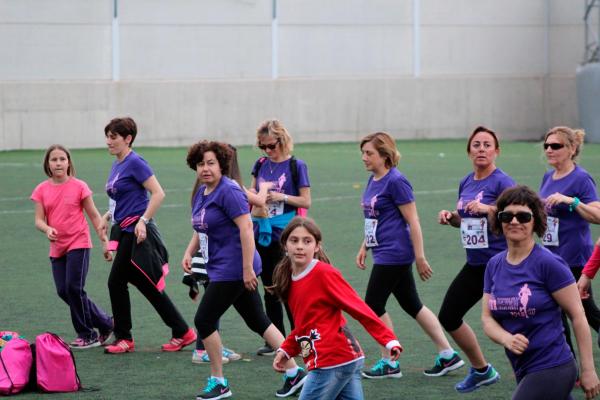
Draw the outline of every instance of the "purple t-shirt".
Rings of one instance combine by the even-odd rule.
[[[259,184],[263,182],[274,182],[272,191],[294,196],[299,196],[299,188],[310,187],[310,184],[307,165],[303,160],[296,159],[298,181],[296,186],[293,181],[290,165],[290,159],[277,163],[267,158],[262,162],[256,178],[255,190],[259,191]],[[288,204],[281,202],[268,204],[269,210],[269,217],[273,217],[285,213],[296,212],[297,208]],[[282,229],[276,227],[272,227],[272,242],[278,242],[282,231]],[[254,223],[255,238],[258,239],[258,224]],[[254,171],[260,160],[256,161]]]
[[[154,175],[152,170],[147,162],[135,152],[131,151],[122,161],[115,160],[112,165],[105,188],[108,195],[112,200],[116,202],[113,213],[114,220],[119,224],[129,217],[140,216],[145,212],[149,201],[146,189],[143,187],[143,183],[149,178]],[[126,227],[125,231],[132,232],[136,224],[132,224]]]
[[[207,271],[210,281],[238,281],[243,280],[242,250],[239,229],[233,220],[241,215],[249,214],[248,200],[246,195],[236,182],[226,177],[222,177],[216,188],[208,195],[204,195],[205,185],[200,186],[193,199],[191,222],[194,230],[199,234],[200,250],[207,266]],[[253,268],[257,276],[261,273],[262,269],[261,261],[257,251],[254,252]]]
[[[575,211],[569,211],[569,206],[564,203],[550,208],[546,206],[546,211],[549,217],[549,221],[557,221],[551,218],[557,218],[558,226],[558,245],[545,242],[545,246],[554,253],[562,257],[570,267],[582,267],[591,255],[593,248],[593,243],[591,235],[590,224]],[[575,169],[565,177],[558,179],[552,179],[553,170],[546,172],[541,183],[539,193],[543,199],[557,192],[570,197],[578,197],[580,201],[586,204],[591,202],[598,201],[598,197],[595,182],[586,170],[576,165]]]
[[[561,317],[561,309],[551,294],[575,282],[573,275],[562,259],[541,246],[536,244],[529,256],[518,265],[511,265],[506,261],[507,251],[503,251],[491,258],[487,265],[484,281],[484,293],[489,294],[488,306],[494,319],[507,331],[513,334],[520,333],[527,337],[529,344],[525,352],[519,356],[507,350],[506,353],[519,380],[528,373],[562,365],[574,358],[566,342]]]
[[[413,264],[415,257],[411,240],[409,226],[402,215],[398,207],[407,204],[414,202],[413,189],[406,177],[395,168],[392,168],[385,176],[376,181],[370,177],[363,195],[361,204],[365,219],[365,241],[367,248],[372,250],[375,264],[388,265],[402,265]]]
[[[474,179],[475,172],[470,173],[462,179],[459,186],[458,199],[456,208],[461,218],[474,218],[478,219],[487,218],[487,214],[472,214],[465,211],[466,204],[478,198],[482,204],[489,205],[494,205],[499,195],[506,189],[515,185],[514,180],[500,169],[496,168],[489,176],[484,179],[478,180]],[[498,236],[492,233],[490,229],[489,222],[487,222],[487,247],[475,248],[466,248],[467,263],[471,265],[476,265],[485,266],[489,259],[499,252],[506,249],[506,242],[503,235]],[[478,235],[473,235],[469,237],[462,238],[462,227],[461,230],[461,241],[465,243],[470,243],[471,237],[477,239]],[[478,240],[482,240],[481,234]]]

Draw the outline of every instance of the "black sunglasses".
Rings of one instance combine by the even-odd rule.
[[[560,143],[544,143],[543,146],[544,150],[546,150],[549,148],[551,148],[553,150],[558,150],[564,147],[565,147],[565,145]]]
[[[511,223],[515,216],[519,223],[527,223],[531,221],[534,215],[530,212],[520,211],[522,212],[513,213],[505,211],[501,211],[503,212],[499,212],[497,217],[500,222],[505,223]]]
[[[280,141],[278,138],[277,141],[275,143],[266,145],[260,144],[262,145],[258,145],[259,149],[263,150],[264,151],[267,149],[273,150],[276,149],[280,142]]]

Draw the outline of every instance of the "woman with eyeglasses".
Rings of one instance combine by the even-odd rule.
[[[571,393],[578,375],[577,365],[563,333],[561,310],[568,315],[572,322],[579,350],[580,368],[580,384],[588,400],[600,393],[600,384],[593,361],[591,338],[573,275],[562,258],[535,243],[534,233],[541,237],[546,230],[546,214],[542,202],[535,192],[525,186],[515,186],[504,191],[497,200],[492,227],[496,234],[504,234],[508,248],[491,258],[485,272],[482,308],[482,322],[485,333],[495,342],[503,346],[516,376],[517,386],[512,396],[512,400],[555,399],[572,399]]]
[[[495,165],[495,161],[501,151],[496,133],[489,129],[481,126],[475,129],[468,139],[467,153],[473,165],[473,171],[462,179],[459,186],[457,203],[455,211],[441,210],[438,215],[438,222],[443,225],[447,225],[459,228],[462,245],[466,252],[466,262],[449,287],[444,298],[438,317],[442,325],[468,357],[471,367],[465,379],[455,385],[455,389],[462,393],[471,392],[485,385],[489,385],[498,381],[500,376],[493,366],[487,362],[474,332],[468,323],[463,319],[469,310],[481,299],[483,292],[483,281],[486,265],[490,258],[507,247],[504,237],[491,233],[488,217],[494,210],[496,199],[506,188],[516,185],[513,179]],[[453,367],[451,359],[438,359],[434,368],[425,374],[443,374]]]
[[[265,290],[264,297],[266,313],[269,318],[278,329],[285,337],[285,329],[282,304],[275,294],[271,293],[266,289],[273,285],[272,277],[275,267],[283,257],[283,252],[279,241],[281,233],[293,217],[309,208],[311,204],[311,197],[308,170],[305,162],[292,156],[293,146],[292,138],[283,124],[274,118],[261,123],[257,130],[257,146],[267,155],[258,159],[253,166],[251,188],[258,192],[260,185],[270,181],[272,185],[268,193],[266,207],[253,207],[252,212],[254,227],[256,247],[261,257],[263,269],[261,277]],[[276,349],[266,344],[257,351],[257,355],[273,355]],[[286,305],[291,330],[293,328],[293,319]]]
[[[544,174],[539,191],[540,197],[544,200],[547,217],[547,228],[542,238],[543,245],[549,250],[563,258],[577,281],[581,277],[583,267],[592,254],[593,246],[590,227],[590,223],[600,224],[600,204],[594,179],[588,172],[576,163],[577,158],[581,151],[585,134],[583,130],[574,130],[570,128],[560,126],[553,128],[547,132],[544,138],[544,153],[548,163],[553,168]],[[590,289],[588,297],[582,300],[588,323],[597,333],[600,326],[600,311],[596,305]],[[563,315],[567,340],[571,348],[573,349],[567,318]]]

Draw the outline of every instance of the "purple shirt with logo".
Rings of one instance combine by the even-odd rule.
[[[143,187],[143,183],[154,174],[148,163],[140,156],[136,152],[132,151],[121,161],[115,160],[112,165],[105,187],[107,193],[110,198],[116,202],[113,217],[116,222],[120,224],[125,218],[136,216],[140,216],[145,212],[149,201],[146,189]],[[135,224],[131,224],[123,230],[130,232],[134,231]]]
[[[267,158],[263,161],[256,177],[255,191],[259,191],[259,184],[263,182],[274,182],[272,191],[294,196],[299,196],[299,189],[305,187],[310,187],[310,184],[307,165],[303,160],[296,159],[298,182],[297,187],[293,182],[290,164],[290,159],[280,162],[274,162]],[[282,229],[276,227],[272,227],[272,242],[278,242],[282,231]],[[297,208],[288,204],[284,204],[283,213],[296,212]],[[255,235],[258,235],[258,224],[254,224]]]
[[[514,180],[500,169],[498,167],[486,178],[479,180],[474,179],[475,172],[470,173],[462,179],[459,186],[458,199],[456,208],[461,218],[487,218],[487,214],[472,214],[465,211],[466,204],[474,200],[479,199],[482,204],[489,205],[494,205],[500,194],[506,189],[515,185]],[[499,252],[506,249],[506,242],[503,235],[498,236],[492,233],[490,229],[490,225],[488,220],[487,232],[488,240],[488,248],[474,249],[466,249],[467,263],[471,265],[478,265],[485,266],[489,259]]]
[[[484,281],[484,293],[489,294],[488,306],[494,319],[507,331],[513,334],[520,333],[527,337],[529,344],[524,353],[519,356],[507,350],[506,353],[519,380],[528,373],[562,365],[574,358],[566,342],[561,317],[561,309],[551,294],[575,282],[573,275],[562,259],[541,246],[536,244],[527,258],[517,265],[511,265],[506,261],[507,251],[503,251],[491,258],[487,265]]]
[[[377,219],[376,237],[377,245],[369,248],[373,251],[374,263],[384,265],[405,265],[414,263],[415,256],[410,236],[409,226],[400,211],[398,207],[415,201],[411,184],[403,174],[393,167],[385,176],[376,181],[370,177],[363,195],[361,204],[365,219]]]
[[[547,216],[558,217],[558,234],[559,246],[546,246],[549,250],[563,258],[570,267],[582,267],[591,255],[593,248],[593,244],[589,222],[582,218],[577,211],[569,211],[569,206],[563,203],[550,208],[546,207]],[[569,197],[578,197],[585,205],[591,202],[598,201],[598,197],[595,182],[589,173],[584,169],[576,165],[574,170],[566,176],[559,179],[552,179],[554,170],[547,171],[542,180],[539,193],[543,199],[557,192]]]
[[[243,280],[242,250],[239,229],[233,220],[241,215],[249,214],[248,200],[246,195],[235,181],[223,176],[215,189],[207,195],[203,194],[206,188],[203,184],[194,196],[193,200],[191,221],[193,228],[196,232],[206,234],[208,238],[208,256],[207,271],[210,281],[238,281]],[[257,251],[255,250],[253,264],[254,271],[257,276],[262,272],[262,264]]]

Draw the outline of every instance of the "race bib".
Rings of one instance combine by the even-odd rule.
[[[487,225],[487,218],[461,218],[461,239],[464,249],[480,249],[489,247]]]
[[[558,235],[559,227],[559,219],[556,217],[547,216],[547,228],[542,238],[543,245],[548,246],[559,246],[559,239]]]
[[[209,260],[208,245],[208,237],[205,233],[199,232],[198,231],[199,243],[200,263],[202,263],[207,264]]]
[[[109,198],[109,210],[111,217],[111,223],[115,223],[114,215],[116,207],[116,201],[112,199]]]
[[[284,202],[282,201],[278,201],[280,202],[276,202],[268,203],[268,217],[272,217],[284,214]]]
[[[365,243],[367,248],[379,246],[376,238],[377,226],[378,222],[377,219],[365,219],[364,231],[365,233]]]

